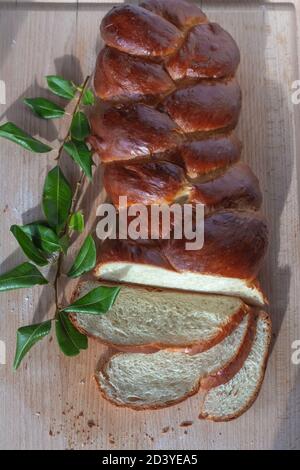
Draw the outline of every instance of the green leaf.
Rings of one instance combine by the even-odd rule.
[[[23,100],[26,105],[30,107],[35,114],[42,118],[47,119],[51,119],[58,118],[62,117],[65,113],[64,109],[52,102],[47,99],[39,97],[41,98],[27,98]]]
[[[73,356],[78,355],[81,349],[87,349],[88,345],[88,341],[87,337],[79,332],[74,326],[71,322],[67,315],[61,312],[60,311],[56,320],[56,335],[59,346],[63,353],[67,356]]]
[[[59,234],[64,227],[68,218],[72,200],[72,191],[70,186],[60,168],[56,165],[47,175],[44,187],[42,204],[44,213],[51,227],[56,228],[56,232]]]
[[[65,79],[60,76],[56,75],[51,75],[46,77],[47,83],[50,90],[55,94],[61,97],[65,98],[69,100],[74,98],[77,90],[76,91],[76,86],[70,81]]]
[[[67,254],[70,243],[70,239],[68,235],[66,234],[62,236],[59,241],[60,241],[60,245],[62,250],[65,255]]]
[[[83,232],[84,228],[84,214],[83,216],[82,212],[77,212],[72,214],[69,223],[69,229],[74,231]]]
[[[19,128],[13,123],[8,122],[0,126],[0,136],[5,138],[16,143],[26,149],[35,153],[46,153],[51,151],[52,149],[51,147],[45,144],[34,138]]]
[[[70,130],[72,138],[79,141],[83,141],[89,134],[90,132],[90,128],[88,120],[86,116],[83,112],[79,111],[74,115],[74,116],[72,121]]]
[[[74,302],[74,303],[63,309],[64,312],[72,313],[91,314],[97,315],[106,313],[113,305],[120,291],[120,287],[111,287],[101,286],[94,289],[84,296]]]
[[[69,141],[64,144],[64,149],[71,157],[80,167],[88,178],[91,180],[92,178],[92,168],[93,162],[92,157],[92,153],[84,142],[79,142]]]
[[[35,285],[43,285],[49,283],[42,275],[38,269],[32,264],[27,261],[8,272],[0,276],[0,291],[6,291],[15,289],[31,287]]]
[[[56,252],[61,251],[61,246],[60,241],[56,233],[48,226],[38,222],[34,222],[20,227],[23,232],[29,236],[32,241],[37,248],[45,252],[50,254]]]
[[[19,328],[17,332],[17,341],[15,357],[13,366],[15,370],[18,368],[21,362],[24,357],[33,346],[39,341],[49,334],[51,329],[51,322],[50,320],[39,324],[31,325]]]
[[[79,252],[76,257],[75,261],[67,275],[72,278],[78,277],[94,268],[96,263],[96,249],[95,242],[90,234],[85,240]]]
[[[83,97],[83,104],[87,106],[92,105],[94,105],[95,102],[95,98],[93,93],[92,90],[88,89],[84,92]]]
[[[38,248],[34,244],[28,235],[23,232],[22,228],[16,225],[12,225],[10,230],[18,242],[22,250],[27,257],[36,264],[40,266],[44,266],[48,264],[48,260]]]

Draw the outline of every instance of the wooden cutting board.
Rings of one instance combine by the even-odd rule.
[[[292,342],[300,340],[299,299],[300,277],[299,176],[300,159],[300,107],[292,104],[292,83],[300,78],[299,55],[300,1],[224,1],[212,0],[200,2],[211,20],[219,22],[232,33],[240,46],[242,58],[239,76],[243,92],[243,108],[238,132],[244,143],[244,156],[259,177],[264,195],[264,210],[270,221],[271,244],[261,279],[269,298],[274,328],[273,348],[262,391],[254,406],[237,421],[221,424],[199,421],[197,396],[180,405],[158,412],[135,412],[115,408],[99,397],[92,375],[103,348],[91,341],[87,352],[74,359],[66,359],[60,353],[54,341],[45,340],[33,349],[17,372],[12,371],[16,331],[19,326],[40,321],[50,315],[53,309],[51,286],[0,294],[0,340],[6,343],[6,365],[0,365],[0,448],[5,449],[285,449],[300,449],[300,366],[292,363]],[[6,105],[0,104],[0,122],[11,120],[33,134],[39,133],[54,145],[57,141],[56,123],[39,121],[23,107],[22,98],[44,95],[45,75],[59,73],[78,82],[93,70],[96,54],[100,50],[99,23],[109,7],[108,3],[79,1],[24,3],[19,0],[0,4],[0,79],[6,83]],[[0,154],[0,273],[4,272],[22,261],[23,257],[9,231],[10,226],[38,218],[41,214],[40,201],[45,174],[54,164],[53,155],[33,155],[1,139]],[[102,196],[96,182],[92,187],[84,188],[82,207],[89,216],[89,227],[94,223],[96,206]],[[192,425],[186,428],[180,424],[190,420]],[[94,179],[101,178],[99,168]]]

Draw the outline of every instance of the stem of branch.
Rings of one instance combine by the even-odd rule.
[[[81,90],[78,96],[75,107],[74,108],[72,113],[70,114],[71,118],[71,124],[74,116],[78,110],[79,107],[83,96],[88,85],[91,76],[87,76],[81,88]],[[58,154],[55,160],[59,160],[61,156],[63,149],[64,145],[69,138],[70,136],[70,129],[71,125],[70,125],[68,129],[68,131],[60,146],[58,150]]]
[[[89,82],[91,76],[87,76],[82,86],[76,102],[76,104],[71,115],[71,122],[67,134],[63,140],[58,150],[58,154],[56,160],[60,160],[65,142],[69,139],[70,135],[70,130],[72,122],[74,116],[78,110],[82,99]],[[80,177],[76,184],[76,186],[72,200],[71,207],[69,212],[69,216],[63,231],[62,236],[68,235],[69,231],[68,227],[70,218],[72,214],[76,208],[78,200],[81,187],[85,177],[84,173],[81,171]],[[61,274],[61,269],[63,258],[63,254],[64,253],[60,252],[57,262],[57,267],[54,280],[55,302],[56,310],[55,315],[55,319],[60,309],[59,298],[59,281]]]

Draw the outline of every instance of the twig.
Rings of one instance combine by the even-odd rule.
[[[71,123],[69,127],[68,132],[58,150],[58,154],[56,160],[60,160],[64,146],[64,145],[70,136],[70,130],[73,118],[77,111],[81,103],[82,98],[90,80],[90,76],[87,76],[83,84],[75,106],[73,111],[71,115]],[[69,234],[69,224],[70,218],[76,207],[79,195],[80,190],[85,177],[84,173],[81,171],[80,177],[76,184],[76,186],[72,200],[68,218],[61,236],[65,236]],[[61,274],[61,269],[63,257],[63,253],[60,251],[57,262],[57,267],[54,282],[55,300],[55,304],[56,308],[55,317],[56,317],[60,308],[59,301],[59,281]]]
[[[79,106],[80,106],[81,100],[88,85],[91,76],[87,76],[83,84],[75,106],[72,113],[70,114],[71,118],[71,124],[74,116],[78,110]],[[61,156],[64,146],[64,145],[69,138],[70,136],[70,131],[71,125],[70,125],[68,129],[68,131],[60,146],[58,150],[58,154],[55,160],[59,160]]]

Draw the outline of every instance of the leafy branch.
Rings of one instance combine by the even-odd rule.
[[[42,204],[45,220],[34,221],[25,225],[13,225],[10,230],[29,261],[21,264],[10,271],[0,276],[0,292],[48,284],[49,282],[36,266],[56,265],[53,287],[54,292],[55,314],[53,318],[38,324],[25,326],[18,329],[14,368],[18,368],[22,360],[31,348],[50,333],[54,321],[56,336],[60,348],[65,355],[72,356],[79,354],[80,350],[87,349],[88,342],[86,337],[75,328],[69,317],[70,313],[101,315],[106,313],[111,308],[119,293],[119,288],[97,287],[70,305],[63,307],[59,301],[59,287],[64,257],[68,251],[72,232],[84,232],[84,215],[78,208],[80,192],[85,179],[92,180],[92,153],[86,143],[90,130],[89,120],[85,113],[85,106],[93,105],[95,100],[93,92],[89,87],[90,78],[88,75],[81,86],[59,76],[54,75],[46,77],[49,90],[56,95],[69,101],[74,99],[74,104],[67,133],[57,150],[56,165],[47,173],[43,189]],[[46,153],[55,149],[31,136],[10,121],[0,126],[0,136],[12,141],[33,153]],[[67,275],[70,278],[76,278],[96,267],[96,246],[92,236],[87,235]],[[67,114],[64,108],[50,100],[40,98],[26,98],[24,102],[40,119],[59,119]],[[60,162],[63,154],[67,154],[80,169],[80,176],[74,189],[71,185],[61,169]]]

